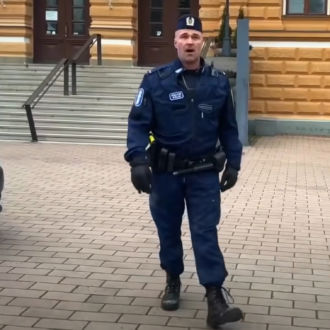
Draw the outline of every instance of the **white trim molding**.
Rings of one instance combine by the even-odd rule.
[[[249,44],[254,48],[261,48],[259,47],[266,48],[330,48],[330,42],[309,42],[289,41],[250,41]]]
[[[30,42],[30,38],[22,37],[1,37],[0,35],[0,43],[22,43],[29,44]]]
[[[130,46],[134,45],[134,41],[130,40],[120,39],[102,39],[101,43],[103,44],[101,45],[117,45],[126,46]]]

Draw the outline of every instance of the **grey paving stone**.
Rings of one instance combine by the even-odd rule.
[[[122,156],[125,149],[120,147],[60,144],[36,144],[0,141],[1,162],[8,174],[3,199],[6,206],[1,214],[0,231],[4,238],[0,243],[0,330],[60,329],[197,330],[205,329],[206,305],[203,288],[198,284],[187,219],[183,223],[182,230],[185,258],[185,271],[182,275],[183,289],[180,310],[171,312],[160,309],[160,298],[166,276],[159,266],[158,255],[159,244],[154,224],[149,214],[148,195],[136,193],[130,184],[129,169]],[[222,195],[222,217],[219,232],[219,242],[224,253],[229,274],[225,284],[230,290],[236,303],[245,313],[245,321],[226,325],[223,329],[250,330],[329,330],[330,283],[329,258],[329,212],[330,164],[328,160],[329,139],[320,137],[277,136],[258,138],[253,146],[244,149],[242,168],[236,186]]]
[[[330,324],[329,320],[311,319],[305,318],[301,318],[295,317],[293,320],[293,324],[296,326],[302,326],[302,327],[306,326],[318,328],[323,328],[330,329]]]
[[[317,328],[306,327],[292,326],[286,326],[274,325],[270,325],[268,329],[269,330],[317,330]]]
[[[44,308],[31,307],[26,310],[22,315],[24,316],[42,318],[46,318],[63,319],[67,319],[74,312],[65,310],[48,309]]]
[[[186,327],[171,327],[166,325],[166,326],[147,325],[140,325],[138,328],[138,330],[188,330],[188,328]]]
[[[27,327],[34,325],[38,320],[38,318],[27,317],[23,317],[15,315],[0,315],[0,324],[14,326],[29,326]]]
[[[88,295],[84,294],[74,293],[58,292],[54,292],[48,291],[43,297],[43,299],[52,299],[68,301],[78,301],[82,302],[86,300],[88,297]]]
[[[128,297],[109,296],[105,295],[91,295],[87,300],[88,303],[92,303],[109,304],[117,304],[115,305],[125,304],[130,305],[134,298]]]
[[[127,324],[121,323],[123,324],[118,323],[100,322],[90,322],[86,328],[83,330],[110,330],[108,329],[115,330],[135,330],[137,329],[137,325]]]
[[[22,314],[22,312],[26,309],[21,307],[7,306],[0,306],[0,315],[18,315]]]
[[[87,324],[87,322],[83,321],[78,321],[62,320],[56,319],[44,318],[37,322],[34,326],[35,328],[44,327],[50,329],[56,329],[61,330],[59,329],[77,330],[84,329],[84,328]]]
[[[2,328],[2,330],[32,330],[37,328],[29,327],[25,327],[9,326],[4,326],[6,327]],[[48,330],[45,328],[38,328],[38,330]]]
[[[122,314],[126,313],[133,314],[144,315],[148,314],[152,315],[152,313],[148,313],[148,312],[150,308],[149,307],[141,306],[121,305],[113,304],[106,304],[101,310],[101,312],[108,313],[117,313]]]
[[[168,317],[160,316],[144,315],[128,314],[123,314],[119,320],[119,322],[124,323],[138,324],[155,325],[163,325],[167,324],[169,318]]]
[[[28,297],[31,298],[38,298],[42,296],[45,292],[45,291],[34,290],[28,289],[6,289],[6,288],[0,291],[0,296],[21,297],[24,298]]]
[[[246,314],[244,318],[247,322],[261,323],[270,324],[274,324],[285,325],[290,326],[292,323],[292,319],[291,317],[281,316],[262,315],[258,314]]]
[[[91,312],[83,311],[85,312],[76,311],[71,315],[70,320],[81,320],[88,321],[107,322],[115,322],[119,319],[120,315],[119,313],[114,313],[106,312],[108,313],[98,312]]]
[[[204,320],[191,318],[177,317],[171,317],[168,323],[169,326],[188,327],[197,327],[204,328],[206,324],[206,321]]]

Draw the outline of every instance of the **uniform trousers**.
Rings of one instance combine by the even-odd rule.
[[[181,231],[182,219],[186,205],[193,250],[195,258],[197,272],[200,284],[205,286],[212,285],[219,285],[221,286],[228,274],[225,265],[223,256],[218,243],[218,233],[217,228],[220,218],[220,191],[219,176],[217,171],[205,171],[203,172],[175,176],[171,173],[153,173],[152,182],[152,191],[149,198],[150,210],[153,218],[156,225],[160,242],[160,248],[159,255],[161,268],[173,276],[179,275],[184,271],[183,254],[183,249],[181,237]]]

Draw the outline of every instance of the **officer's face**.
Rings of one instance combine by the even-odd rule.
[[[186,29],[182,29],[175,32],[174,46],[177,49],[178,57],[184,66],[188,69],[198,69],[200,62],[200,56],[203,43],[203,38],[202,33],[196,30]]]

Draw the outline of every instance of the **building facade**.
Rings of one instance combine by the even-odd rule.
[[[102,35],[103,58],[105,62],[149,66],[163,63],[175,57],[175,51],[173,47],[173,34],[177,18],[182,14],[190,12],[201,16],[206,37],[217,36],[225,0],[57,0],[0,0],[0,62],[55,62],[64,56],[70,56],[90,35],[98,33]],[[236,19],[241,7],[244,12],[244,16],[250,20],[250,43],[253,48],[250,53],[250,97],[249,112],[250,116],[280,118],[329,120],[330,116],[330,0],[230,0],[230,26],[236,28]],[[95,60],[95,46],[91,50],[91,58]]]

